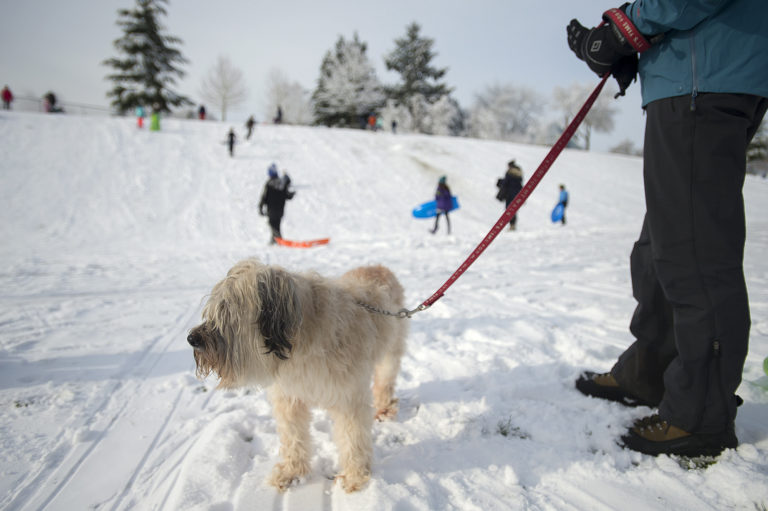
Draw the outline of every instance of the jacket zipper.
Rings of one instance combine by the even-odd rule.
[[[689,40],[690,42],[690,46],[692,78],[692,88],[690,110],[695,112],[696,108],[696,104],[695,103],[698,92],[697,68],[696,65],[696,54],[694,36],[692,33]]]

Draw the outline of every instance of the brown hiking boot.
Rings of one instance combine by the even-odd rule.
[[[692,457],[699,456],[718,456],[725,448],[734,448],[739,445],[734,431],[733,422],[724,432],[713,434],[706,434],[690,433],[675,426],[655,414],[636,421],[626,434],[622,436],[623,446],[642,453],[656,456],[662,454],[673,454]]]
[[[631,407],[640,406],[647,406],[652,407],[656,406],[622,389],[613,376],[609,373],[598,373],[586,371],[576,380],[575,385],[578,390],[585,395],[617,402]]]

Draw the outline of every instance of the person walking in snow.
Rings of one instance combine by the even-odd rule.
[[[3,107],[6,111],[11,109],[10,105],[14,98],[12,93],[8,86],[9,85],[5,85],[2,90],[1,95],[2,97]]]
[[[230,156],[231,157],[235,156],[234,155],[234,149],[236,142],[236,135],[234,131],[234,128],[231,128],[227,136],[227,143]]]
[[[271,232],[271,244],[276,243],[276,238],[282,238],[280,227],[283,215],[284,215],[285,202],[293,198],[295,193],[289,190],[290,179],[286,174],[282,179],[278,175],[277,165],[273,162],[268,169],[268,180],[265,184],[259,205],[259,211],[262,216],[267,216]]]
[[[249,140],[252,134],[252,132],[256,123],[255,119],[254,118],[252,114],[248,119],[245,124],[247,131],[246,139]]]
[[[200,105],[198,112],[198,116],[200,120],[205,120],[206,118],[206,109],[204,105]]]
[[[140,105],[136,107],[135,111],[137,122],[137,126],[140,130],[143,126],[144,119],[145,115],[145,111],[144,108]]]
[[[564,184],[560,184],[559,189],[558,206],[562,204],[563,211],[561,219],[561,224],[564,225],[566,224],[566,220],[565,213],[568,203],[569,195],[566,189]]]
[[[283,120],[283,112],[281,106],[278,105],[276,115],[273,120],[274,124],[281,124]]]
[[[152,110],[150,117],[150,131],[160,131],[160,108],[158,104],[154,104]]]
[[[734,426],[739,398],[734,393],[739,386],[747,353],[751,320],[743,267],[746,234],[743,196],[746,150],[768,108],[768,3],[764,0],[666,0],[662,3],[639,0],[605,12],[602,25],[589,30],[573,19],[567,29],[569,48],[599,76],[611,73],[619,84],[621,94],[640,75],[643,108],[647,116],[644,149],[645,219],[630,258],[633,293],[638,303],[629,328],[636,339],[607,373],[584,372],[575,385],[583,394],[631,405],[644,405],[659,409],[656,413],[636,421],[622,437],[624,447],[647,454],[714,455],[738,445]]]
[[[442,176],[439,180],[435,195],[436,206],[437,208],[434,227],[431,231],[432,235],[436,233],[438,229],[439,217],[444,214],[447,228],[447,234],[451,234],[451,228],[449,216],[449,212],[452,208],[452,194],[446,182],[446,176]]]
[[[65,110],[58,106],[57,102],[57,98],[54,93],[49,91],[43,97],[44,111],[48,113],[61,113]]]
[[[496,198],[501,201],[505,202],[507,208],[517,195],[522,189],[523,185],[522,183],[523,177],[522,169],[517,165],[514,159],[508,162],[508,167],[504,177],[497,181],[498,192]],[[517,213],[510,219],[509,228],[513,232],[516,228]]]

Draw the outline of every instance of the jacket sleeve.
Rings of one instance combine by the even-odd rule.
[[[260,199],[259,206],[260,211],[266,203],[267,189],[267,185],[265,185]]]
[[[727,5],[738,0],[637,0],[626,7],[626,12],[641,33],[647,35],[655,35],[674,30],[682,31],[691,29],[705,19],[721,10]]]

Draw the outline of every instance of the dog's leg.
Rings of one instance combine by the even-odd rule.
[[[381,421],[394,419],[398,412],[398,399],[394,397],[394,390],[396,377],[399,371],[399,361],[395,361],[390,359],[386,359],[376,366],[374,375],[373,394],[373,402],[375,409],[375,419]]]
[[[339,453],[339,462],[341,470],[336,478],[342,485],[346,492],[353,492],[362,488],[370,478],[373,453],[372,438],[372,429],[373,419],[370,406],[370,394],[365,400],[329,410],[334,423],[334,435]]]
[[[394,419],[398,412],[398,399],[394,397],[394,391],[396,379],[400,369],[400,364],[401,358],[405,350],[405,344],[404,342],[405,332],[393,339],[388,351],[384,353],[381,359],[377,364],[374,372],[373,395],[373,402],[375,409],[375,419],[381,421]]]
[[[270,395],[277,424],[277,429],[280,439],[280,454],[282,461],[274,466],[269,482],[281,491],[285,491],[293,482],[310,473],[311,440],[309,427],[311,418],[311,413],[305,403],[297,399],[287,397],[276,388],[272,388]]]

